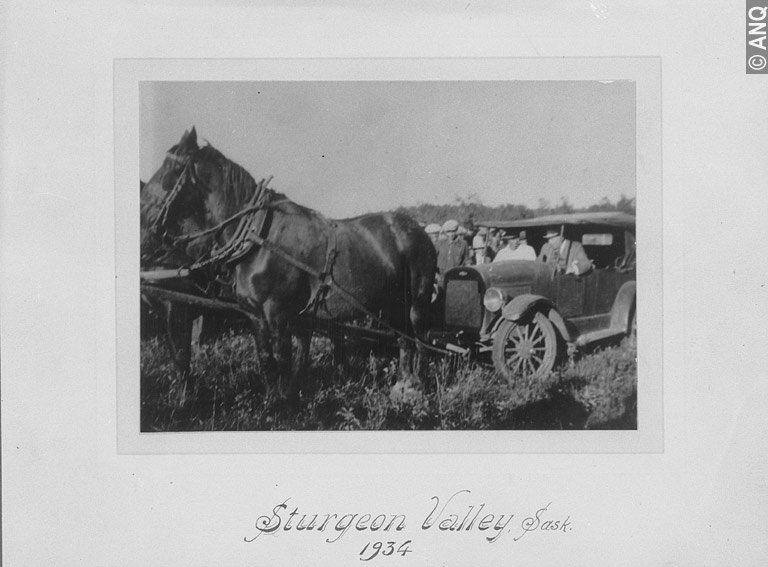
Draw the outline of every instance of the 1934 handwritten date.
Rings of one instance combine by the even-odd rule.
[[[410,548],[411,540],[408,540],[398,546],[398,542],[391,541],[383,542],[379,541],[371,543],[372,542],[367,543],[360,553],[358,558],[362,561],[370,561],[379,555],[384,556],[391,556],[395,554],[398,554],[404,557],[408,553],[413,552]],[[368,553],[367,557],[364,556]]]

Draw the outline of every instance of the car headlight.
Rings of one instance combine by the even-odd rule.
[[[506,299],[504,293],[500,289],[491,287],[484,293],[483,303],[486,309],[490,312],[495,312],[500,310],[504,306]]]

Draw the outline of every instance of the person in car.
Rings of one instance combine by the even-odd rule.
[[[493,260],[494,263],[506,261],[513,259],[515,252],[519,245],[519,239],[517,235],[512,233],[507,233],[502,236],[502,241],[504,245],[497,253]]]
[[[471,265],[471,252],[469,246],[464,239],[458,237],[458,222],[452,219],[445,222],[442,229],[446,239],[438,241],[437,250],[438,255],[437,260],[438,273],[442,276],[453,267]]]
[[[503,237],[506,246],[500,250],[494,258],[494,263],[503,261],[516,260],[536,260],[536,254],[532,247],[529,246],[525,240],[525,230],[519,234],[510,232]]]
[[[538,258],[541,261],[554,266],[558,271],[567,274],[571,274],[580,275],[585,274],[591,270],[593,266],[580,242],[564,238],[557,230],[549,230],[545,235],[547,242],[543,245]]]
[[[527,234],[524,230],[519,233],[519,244],[515,251],[515,257],[511,259],[526,260],[536,260],[536,253],[534,249],[527,242]]]

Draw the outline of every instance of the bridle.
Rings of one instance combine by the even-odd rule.
[[[157,215],[150,226],[150,231],[157,236],[162,229],[161,239],[168,235],[166,226],[168,214],[172,206],[178,197],[181,191],[190,180],[192,184],[197,184],[198,179],[194,172],[194,167],[192,155],[181,157],[173,153],[168,152],[165,157],[176,163],[182,163],[182,170],[173,187],[166,197]],[[161,181],[162,184],[169,172],[164,171]]]
[[[157,214],[149,227],[150,235],[160,243],[158,253],[143,257],[142,261],[153,261],[160,262],[192,241],[214,234],[214,242],[218,242],[220,234],[234,222],[240,221],[232,236],[221,246],[214,244],[206,256],[189,265],[178,268],[193,270],[200,269],[216,262],[223,263],[233,262],[243,256],[252,246],[248,245],[247,235],[252,232],[260,233],[266,219],[265,215],[261,216],[261,226],[255,227],[257,212],[269,209],[289,199],[273,200],[274,192],[266,187],[272,178],[262,180],[256,185],[256,189],[243,208],[215,226],[195,233],[183,235],[174,235],[169,233],[167,224],[170,210],[188,184],[210,186],[196,174],[194,155],[189,153],[183,157],[169,151],[165,157],[176,163],[182,164],[181,172],[165,198]],[[161,183],[169,172],[165,170]],[[230,181],[225,174],[225,183]]]

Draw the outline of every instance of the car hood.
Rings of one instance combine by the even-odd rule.
[[[529,260],[512,260],[508,261],[457,268],[450,270],[447,275],[447,279],[458,276],[462,270],[476,272],[482,279],[486,288],[496,287],[506,291],[513,290],[517,293],[530,293],[532,290],[547,287],[547,283],[551,281],[554,268],[542,262]]]

